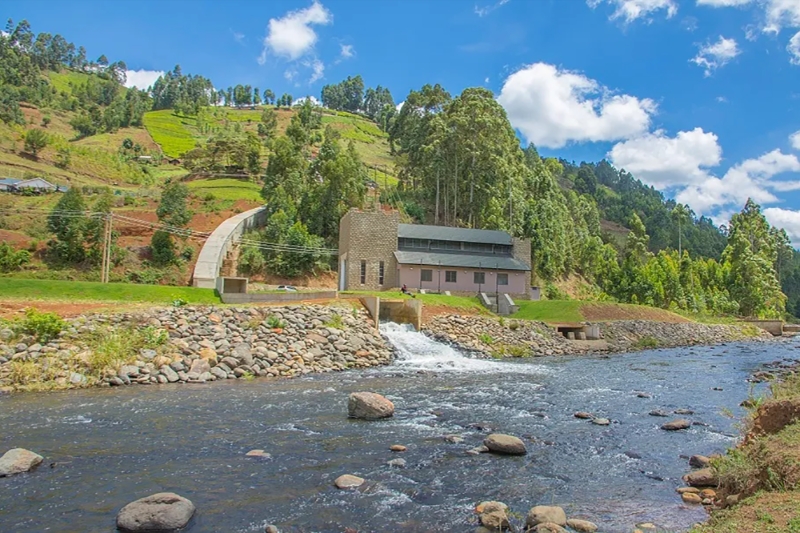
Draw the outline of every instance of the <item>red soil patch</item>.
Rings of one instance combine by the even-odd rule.
[[[16,248],[21,248],[26,246],[30,242],[31,238],[23,234],[14,231],[4,230],[0,229],[0,242],[6,242],[12,245]]]
[[[691,322],[685,318],[665,310],[640,306],[624,306],[616,304],[588,303],[581,306],[580,312],[587,321],[641,320],[674,323],[678,323]]]
[[[122,311],[123,309],[119,303],[82,303],[33,301],[17,300],[0,301],[0,317],[9,319],[18,318],[24,316],[25,309],[29,307],[33,307],[42,312],[52,312],[57,314],[62,317],[73,317],[82,314],[99,311]],[[124,307],[127,310],[129,306]]]
[[[478,314],[469,309],[462,308],[444,305],[437,305],[423,304],[423,311],[422,322],[426,323],[437,316],[444,315],[463,315],[470,316]]]

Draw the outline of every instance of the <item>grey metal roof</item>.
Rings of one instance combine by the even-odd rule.
[[[395,251],[394,254],[399,264],[406,264],[463,268],[480,268],[488,270],[507,270],[530,271],[530,267],[518,259],[506,256],[500,257],[491,257],[476,255],[445,253],[413,252],[407,251]]]
[[[508,245],[512,245],[512,237],[507,233],[502,231],[490,230],[470,229],[430,225],[398,224],[398,237],[407,238],[425,239],[479,243]]]
[[[1,178],[0,181],[0,185],[15,185],[15,184],[20,182],[22,180],[11,178]]]

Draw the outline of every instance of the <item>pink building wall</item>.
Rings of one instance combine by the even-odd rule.
[[[529,273],[522,271],[497,271],[508,274],[508,285],[496,285],[496,271],[476,269],[448,267],[440,267],[436,266],[430,267],[415,265],[398,265],[399,285],[405,285],[410,289],[425,289],[437,291],[479,292],[479,285],[474,282],[474,272],[485,272],[485,279],[486,283],[480,286],[481,292],[494,293],[496,289],[499,293],[520,294],[527,294],[528,288]],[[432,282],[420,282],[422,269],[432,270]],[[445,271],[457,271],[456,283],[449,283],[445,281],[446,277]]]

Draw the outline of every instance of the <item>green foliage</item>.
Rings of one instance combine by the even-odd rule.
[[[334,312],[324,324],[327,327],[334,328],[339,330],[344,329],[344,322],[341,315]]]
[[[191,219],[192,215],[187,206],[187,200],[189,193],[188,187],[180,182],[175,181],[167,184],[162,192],[160,201],[156,213],[160,222],[169,226],[180,228],[186,226]]]
[[[47,225],[50,232],[55,236],[48,244],[49,251],[55,260],[65,263],[75,263],[83,261],[86,257],[85,247],[87,228],[89,221],[85,214],[86,210],[86,205],[80,188],[72,187],[61,197],[48,217]]]
[[[0,272],[7,273],[19,270],[25,265],[29,263],[31,258],[31,253],[26,250],[21,250],[17,251],[8,243],[4,241],[0,243]]]
[[[634,343],[633,346],[636,349],[644,350],[657,348],[660,344],[658,340],[654,337],[650,336],[643,336]]]
[[[180,66],[176,65],[174,69],[159,77],[152,86],[153,110],[162,110],[171,109],[180,114],[196,115],[200,109],[212,103],[212,96],[216,102],[217,91],[215,90],[211,81],[201,76],[182,74]]]
[[[484,344],[486,345],[490,345],[494,344],[494,339],[490,335],[485,333],[481,333],[479,336],[479,340]]]
[[[283,329],[285,326],[285,322],[278,317],[279,316],[271,315],[265,320],[268,326],[273,329]]]
[[[167,156],[176,158],[180,157],[185,153],[195,148],[196,142],[191,132],[186,126],[195,126],[195,119],[180,116],[169,109],[145,113],[143,117],[143,124],[153,139]]]
[[[40,312],[34,308],[28,308],[25,312],[25,318],[14,324],[14,328],[17,333],[22,334],[31,335],[39,342],[46,343],[57,337],[66,327],[66,323],[57,314],[53,313]]]
[[[547,300],[569,300],[569,296],[563,291],[558,288],[554,283],[549,282],[545,285],[545,289],[544,293]]]
[[[173,263],[177,260],[176,247],[171,235],[165,231],[156,230],[151,239],[151,254],[153,261],[156,265],[163,266]],[[160,277],[155,279],[142,281],[145,283],[156,283]]]
[[[35,157],[38,156],[39,151],[40,151],[48,145],[49,141],[47,134],[42,130],[33,128],[27,131],[24,138],[24,149]]]

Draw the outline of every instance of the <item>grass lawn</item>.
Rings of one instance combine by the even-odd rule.
[[[585,320],[580,311],[581,307],[586,302],[575,300],[544,300],[540,301],[520,300],[515,300],[515,303],[520,307],[519,311],[511,316],[515,318],[529,320],[549,322],[580,322]]]
[[[436,306],[446,306],[461,309],[475,313],[488,313],[487,309],[480,304],[477,297],[449,296],[437,294],[415,294],[416,298],[427,305]],[[410,299],[410,296],[405,295],[398,291],[346,291],[339,294],[346,297],[347,295],[368,296],[376,296],[385,299]]]
[[[90,74],[65,69],[60,72],[49,71],[48,75],[50,82],[55,89],[60,92],[65,92],[68,94],[72,94],[72,86],[81,85],[85,84],[86,80],[91,76]]]
[[[212,289],[204,289],[189,287],[114,283],[104,284],[93,282],[36,280],[9,278],[0,278],[0,298],[23,300],[93,301],[146,302],[168,304],[179,298],[191,304],[217,304],[221,302]]]
[[[163,152],[170,157],[178,157],[195,147],[196,141],[189,127],[193,128],[196,122],[196,118],[179,116],[170,109],[154,111],[144,113],[143,124],[155,142],[160,145]]]
[[[212,179],[196,180],[188,182],[187,185],[191,192],[202,198],[209,193],[217,199],[224,200],[234,200],[244,199],[259,202],[263,201],[260,194],[261,189],[261,185],[248,181],[226,178],[224,179]]]

